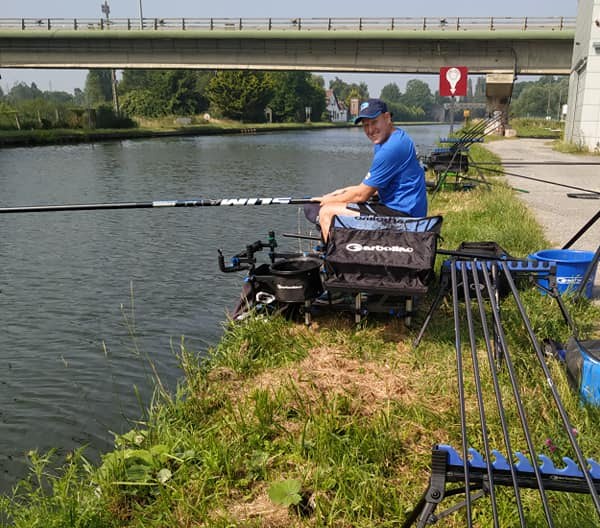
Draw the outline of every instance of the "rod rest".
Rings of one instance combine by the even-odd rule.
[[[472,261],[476,268],[481,271],[483,264],[489,270],[500,261],[505,262],[511,273],[517,276],[521,274],[532,275],[552,276],[556,274],[556,265],[550,261],[541,261],[525,259],[509,259],[502,257],[494,259],[487,255],[479,255],[472,253],[466,253],[458,251],[442,250],[436,250],[439,254],[463,257],[471,259],[482,259]],[[442,269],[446,268],[448,271],[453,261],[458,270],[458,260],[447,259],[443,263]],[[467,269],[471,270],[471,262],[467,262]]]
[[[483,143],[483,140],[484,141],[482,137],[466,138],[461,137],[459,138],[439,138],[439,142],[442,143],[460,143],[458,144],[467,143]]]
[[[538,466],[543,477],[584,479],[584,473],[574,460],[568,457],[562,457],[565,467],[559,468],[555,467],[553,461],[545,455],[541,454],[537,456],[542,463]],[[464,480],[464,463],[459,453],[451,446],[444,444],[437,444],[434,449],[447,453],[446,469],[452,471],[460,471]],[[468,448],[470,457],[467,464],[470,475],[471,471],[477,472],[487,471],[487,465],[483,455],[473,448]],[[512,465],[519,476],[534,475],[534,469],[529,458],[520,452],[515,452],[514,455],[518,462]],[[491,465],[494,472],[505,472],[510,479],[510,464],[505,456],[496,450],[490,450],[495,458]],[[600,464],[592,458],[588,458],[589,469],[586,468],[592,478],[597,481],[596,486],[600,486]]]
[[[278,257],[284,256],[275,253],[275,249],[277,244],[273,230],[268,232],[268,242],[256,241],[246,246],[246,249],[238,253],[230,258],[230,264],[226,265],[222,250],[218,248],[218,264],[221,272],[226,273],[236,272],[246,270],[252,271],[256,262],[255,253],[265,248],[270,248],[269,256],[272,262]]]

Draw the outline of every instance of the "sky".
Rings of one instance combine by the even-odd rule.
[[[507,0],[499,1],[447,0],[430,0],[418,2],[403,0],[303,0],[299,2],[288,0],[222,0],[215,2],[192,0],[107,0],[110,7],[110,16],[116,18],[140,18],[140,5],[145,18],[238,18],[357,17],[381,18],[386,17],[431,17],[435,18],[454,17],[546,17],[555,16],[576,17],[578,0]],[[1,0],[0,18],[102,18],[101,5],[105,0]],[[58,90],[72,93],[75,87],[83,89],[88,70],[0,69],[0,87],[6,92],[18,82],[34,83],[42,90]],[[407,81],[412,78],[420,78],[436,88],[437,76],[419,76],[403,74],[334,73],[322,74],[327,84],[336,76],[349,83],[367,82],[371,96],[378,96],[384,85],[395,82],[403,92]]]

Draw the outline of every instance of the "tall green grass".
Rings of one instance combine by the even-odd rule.
[[[3,524],[19,527],[255,527],[399,527],[427,487],[431,447],[444,442],[459,447],[461,442],[452,306],[447,300],[440,306],[418,349],[411,348],[416,329],[406,329],[400,320],[370,320],[357,327],[345,316],[321,316],[310,328],[278,318],[251,317],[238,324],[227,324],[220,344],[202,353],[182,348],[178,356],[185,376],[174,395],[165,392],[160,383],[147,420],[130,432],[115,438],[115,447],[96,467],[85,460],[82,450],[73,454],[62,468],[54,469],[51,455],[30,454],[31,477],[0,501]],[[444,216],[442,247],[453,248],[464,240],[494,240],[515,256],[523,256],[547,244],[542,232],[512,190],[495,177],[490,188],[481,185],[468,192],[440,192],[432,201],[431,210]],[[560,456],[571,456],[568,441],[514,304],[508,300],[502,304],[503,321],[536,448],[561,465]],[[600,460],[599,409],[581,405],[576,393],[569,387],[563,365],[549,359],[553,379],[586,454]],[[553,301],[530,286],[523,289],[522,296],[538,338],[566,339],[570,333]],[[549,496],[556,526],[597,527],[597,518],[588,496],[552,492]],[[494,405],[491,374],[482,342],[477,351],[492,446],[504,452],[499,416]],[[469,445],[482,449],[470,350],[464,349]],[[514,450],[527,451],[505,369],[499,373]],[[586,302],[566,301],[583,337],[597,333],[600,310]],[[498,490],[500,526],[518,526],[511,489]],[[537,490],[522,491],[528,525],[545,526]],[[489,499],[475,502],[475,526],[493,525]],[[465,526],[465,510],[460,509],[437,526]],[[417,327],[428,304],[422,302]],[[450,498],[440,509],[454,503]]]

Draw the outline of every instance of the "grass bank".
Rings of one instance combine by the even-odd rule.
[[[266,123],[252,124],[221,120],[214,120],[208,123],[173,126],[173,119],[168,120],[144,120],[138,128],[120,129],[46,129],[0,131],[0,147],[33,146],[56,144],[80,143],[142,138],[184,136],[238,134],[251,134],[261,132],[278,132],[294,130],[315,129],[342,127],[350,126],[350,123],[284,123],[270,124]]]
[[[44,129],[22,130],[0,130],[0,147],[15,147],[98,142],[131,139],[188,136],[265,133],[301,130],[316,130],[332,128],[343,128],[354,127],[352,123],[315,122],[311,123],[244,123],[227,120],[213,120],[207,122],[185,125],[175,125],[172,118],[148,119],[140,120],[140,126],[136,128],[122,129]],[[406,123],[412,126],[433,124],[428,122],[421,123]]]
[[[206,351],[178,350],[178,357],[185,375],[175,395],[162,391],[158,382],[156,396],[145,420],[130,432],[115,439],[115,450],[106,454],[98,467],[86,461],[83,450],[71,454],[65,466],[54,470],[51,455],[30,453],[31,478],[17,487],[12,495],[0,499],[0,510],[16,527],[218,527],[399,527],[426,488],[432,446],[439,442],[460,446],[452,306],[444,302],[437,313],[420,347],[414,351],[410,344],[415,333],[396,319],[372,319],[357,327],[345,316],[318,317],[311,328],[279,319],[250,318],[239,324],[227,326],[220,344]],[[444,215],[443,246],[451,249],[464,240],[495,240],[516,257],[548,245],[537,223],[510,189],[496,179],[492,189],[478,188],[469,192],[439,192],[431,203],[432,213]],[[524,405],[531,422],[536,448],[562,465],[559,457],[567,453],[567,440],[549,399],[544,380],[534,368],[533,353],[511,303],[502,304],[506,331],[525,394]],[[567,382],[562,365],[550,361],[551,372],[586,454],[600,460],[600,409],[581,406]],[[569,333],[553,301],[526,287],[522,295],[539,338],[565,339]],[[587,497],[555,492],[550,498],[556,526],[597,527],[592,503]],[[586,302],[569,305],[584,337],[598,331],[599,310]],[[545,525],[537,491],[522,491],[528,526]],[[500,526],[517,525],[510,489],[503,489],[498,496]],[[476,503],[476,526],[492,526],[489,500]],[[489,435],[501,450],[501,434],[497,417],[489,416]],[[474,389],[469,382],[468,422],[477,423]],[[465,526],[464,510],[460,510],[437,525]],[[495,159],[479,146],[472,152],[480,161]],[[490,380],[484,377],[484,391],[492,408]],[[515,450],[526,451],[523,439],[515,432]],[[499,373],[503,390],[509,390],[506,372]],[[516,432],[515,408],[506,408]],[[549,453],[547,440],[556,449]]]

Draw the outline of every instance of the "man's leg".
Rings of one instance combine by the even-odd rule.
[[[319,222],[321,229],[321,234],[324,241],[327,241],[329,230],[334,216],[338,215],[342,216],[359,216],[359,211],[351,210],[347,208],[345,203],[329,203],[321,206],[319,213]]]

